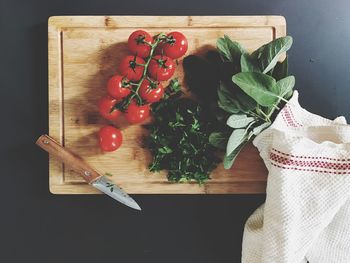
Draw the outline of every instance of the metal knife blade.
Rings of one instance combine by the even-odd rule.
[[[101,176],[91,183],[92,187],[93,186],[104,193],[108,195],[114,199],[124,204],[125,205],[137,210],[141,210],[140,206],[137,204],[135,200],[130,197],[127,193],[104,176]]]
[[[53,156],[64,163],[81,176],[86,180],[86,182],[108,195],[114,199],[128,206],[137,210],[141,210],[138,204],[125,192],[119,187],[109,180],[104,176],[99,173],[84,161],[84,160],[74,153],[63,147],[58,143],[54,139],[47,135],[41,135],[36,142],[36,144]]]

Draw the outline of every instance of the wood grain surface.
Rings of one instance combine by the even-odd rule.
[[[107,172],[113,175],[111,179],[129,193],[166,194],[199,194],[264,193],[266,185],[266,169],[256,149],[251,145],[247,145],[241,153],[231,170],[224,170],[222,164],[211,174],[211,180],[201,187],[195,183],[183,184],[168,183],[164,173],[150,173],[147,168],[150,158],[148,151],[142,147],[142,137],[146,132],[141,126],[130,126],[122,119],[115,124],[123,130],[124,140],[123,145],[118,151],[111,153],[102,153],[98,147],[97,133],[100,128],[108,123],[98,115],[97,102],[106,92],[106,81],[118,71],[118,63],[128,52],[126,42],[130,32],[141,28],[153,34],[177,30],[185,34],[189,42],[188,54],[199,53],[215,48],[216,39],[225,34],[238,41],[250,51],[278,37],[286,35],[286,22],[282,16],[179,16],[175,17],[143,16],[56,16],[50,18],[48,23],[49,51],[49,134],[62,145],[71,149],[102,174]],[[99,192],[89,185],[78,175],[69,170],[60,162],[51,157],[49,161],[50,191],[55,194],[94,194]],[[182,61],[180,60],[175,75],[183,79]]]

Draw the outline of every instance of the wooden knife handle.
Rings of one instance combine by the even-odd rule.
[[[97,172],[85,162],[82,158],[58,144],[54,139],[47,135],[41,135],[36,142],[37,145],[59,160],[66,164],[68,166],[75,172],[82,176],[90,184],[102,175]]]

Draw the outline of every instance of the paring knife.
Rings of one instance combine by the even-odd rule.
[[[75,172],[82,176],[86,181],[88,183],[99,190],[125,205],[137,210],[141,210],[140,206],[125,192],[120,188],[104,176],[99,173],[87,164],[82,158],[70,151],[60,145],[48,135],[41,135],[36,142],[36,144],[53,156],[64,163],[68,166]]]

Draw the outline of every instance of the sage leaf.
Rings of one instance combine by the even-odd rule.
[[[276,84],[269,87],[269,91],[270,91],[274,94],[279,96],[280,94],[280,88],[277,84],[277,81]],[[267,74],[266,76],[268,76]],[[278,105],[278,102],[277,103]]]
[[[220,132],[214,132],[210,134],[209,139],[209,143],[215,147],[219,148],[220,149],[224,150],[226,149],[226,145],[228,140],[228,135],[226,133]]]
[[[264,129],[268,128],[271,124],[270,122],[266,122],[256,127],[252,130],[253,135],[257,135],[261,133]]]
[[[245,53],[241,55],[240,63],[241,65],[241,71],[244,72],[261,72],[257,63],[256,60],[247,53]]]
[[[293,41],[292,37],[288,36],[284,37],[278,38],[269,43],[264,45],[257,50],[252,55],[258,59],[262,72],[265,73],[269,72],[270,70],[274,68],[280,57],[283,53],[289,50],[292,45]]]
[[[243,114],[234,114],[230,116],[227,121],[227,125],[231,127],[232,128],[244,128],[248,126],[251,122],[255,120],[253,117],[248,117],[247,115]]]
[[[237,113],[241,112],[241,108],[239,103],[233,96],[232,92],[227,88],[223,82],[221,82],[218,91],[218,98],[219,98],[218,102],[218,106],[225,111],[231,113]]]
[[[230,136],[227,144],[226,151],[226,155],[230,155],[245,139],[246,134],[246,130],[244,129],[235,129]]]
[[[225,169],[230,169],[232,166],[236,158],[247,142],[246,140],[240,144],[230,155],[226,155],[226,153],[224,157],[223,164]]]
[[[237,93],[235,94],[238,101],[240,105],[242,111],[246,113],[248,113],[256,108],[257,104],[255,100],[254,100],[249,96],[246,94],[242,92],[243,93]]]
[[[229,101],[229,100],[222,101],[224,100],[219,100],[218,102],[218,106],[225,111],[229,113],[239,113],[240,111],[239,106],[237,101],[233,100]]]
[[[277,86],[279,91],[280,97],[284,97],[288,98],[292,95],[294,86],[295,86],[295,77],[293,76],[289,76],[277,81],[276,86],[276,88]]]
[[[237,74],[232,77],[232,81],[237,85],[248,95],[256,101],[259,105],[268,107],[274,105],[278,100],[278,94],[272,93],[274,92],[270,91],[275,89],[276,81],[275,79],[265,74],[260,73],[256,72],[242,72]]]
[[[224,37],[219,38],[217,41],[217,48],[221,56],[224,60],[236,63],[240,61],[241,54],[246,53],[245,49],[238,43],[233,41],[226,35],[224,35]]]
[[[288,57],[287,55],[283,62],[280,62],[278,61],[272,72],[272,75],[277,81],[283,78],[285,78],[288,74]]]

